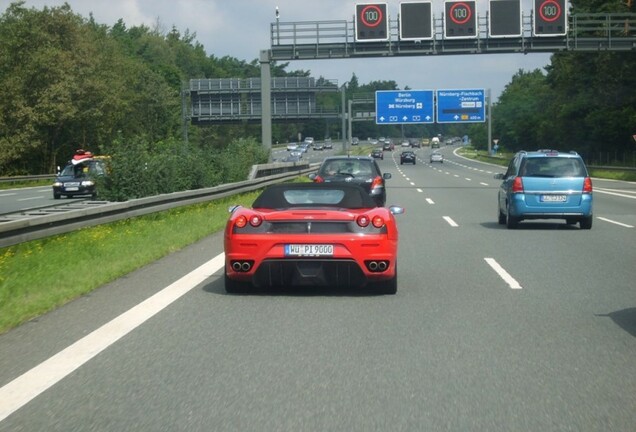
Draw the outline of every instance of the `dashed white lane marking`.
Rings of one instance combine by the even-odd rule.
[[[484,182],[480,182],[480,185],[487,186],[489,186],[489,184]]]
[[[454,223],[453,219],[448,216],[444,216],[443,219],[447,221],[448,224],[452,227],[457,227],[459,226],[455,221]]]
[[[521,285],[504,269],[497,262],[494,258],[483,258],[497,274],[509,285],[511,289],[522,289]]]
[[[91,333],[0,388],[0,422],[17,410],[77,369],[85,363],[191,290],[223,267],[225,258],[224,254],[220,254],[146,300],[120,315]]]
[[[44,198],[44,196],[34,196],[36,197],[32,197],[26,198],[18,199],[18,201],[22,201],[35,200]]]
[[[426,202],[430,204],[434,204],[434,201],[432,199],[428,198],[426,198]]]
[[[626,224],[616,221],[606,218],[602,217],[598,217],[596,218],[613,224],[628,228],[634,228],[634,226]]]

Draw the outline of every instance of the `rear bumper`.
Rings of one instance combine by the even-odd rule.
[[[565,203],[545,203],[541,205],[527,205],[525,195],[523,194],[515,194],[511,196],[510,205],[510,215],[527,219],[556,218],[579,217],[587,217],[592,216],[592,195],[586,194],[580,196],[580,200],[577,205],[573,205]]]
[[[285,257],[284,252],[284,243],[278,242],[272,243],[254,242],[244,239],[235,241],[233,245],[226,244],[225,250],[226,274],[229,278],[238,281],[249,282],[258,287],[289,286],[326,286],[343,288],[364,287],[367,283],[385,281],[394,278],[396,273],[397,241],[370,237],[356,242],[334,242],[334,255],[327,257]],[[252,263],[248,271],[235,271],[233,264],[237,261],[241,262],[248,261]],[[387,268],[370,270],[380,263]],[[291,237],[288,243],[295,243]]]

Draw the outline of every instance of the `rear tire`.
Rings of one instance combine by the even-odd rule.
[[[228,277],[226,271],[224,274],[225,289],[228,294],[237,294],[246,293],[250,291],[252,287],[252,284],[248,282],[237,281],[233,280]]]
[[[580,227],[581,229],[585,229],[588,230],[592,228],[593,218],[591,215],[590,217],[586,217],[584,218],[579,221]]]
[[[501,225],[505,225],[506,223],[506,219],[507,219],[505,214],[499,208],[498,213],[498,223]]]
[[[516,229],[520,220],[520,218],[511,215],[510,212],[510,208],[508,205],[507,212],[506,225],[508,229]]]
[[[376,282],[371,285],[371,289],[374,294],[387,295],[395,295],[397,292],[397,269],[393,278],[386,281]]]

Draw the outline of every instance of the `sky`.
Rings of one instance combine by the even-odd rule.
[[[207,54],[219,57],[229,56],[248,62],[259,58],[260,51],[271,48],[270,25],[276,21],[275,12],[278,6],[281,22],[344,20],[353,21],[356,3],[386,3],[391,19],[397,19],[400,0],[368,1],[342,0],[66,0],[74,12],[87,18],[92,14],[96,22],[110,26],[122,19],[128,28],[142,24],[167,33],[174,27],[183,34],[187,29],[204,48]],[[395,81],[400,89],[407,87],[417,90],[456,89],[489,89],[495,101],[515,74],[521,69],[528,71],[542,69],[550,63],[550,54],[519,54],[428,55],[430,56],[298,61],[291,61],[286,70],[310,70],[312,76],[335,80],[341,85],[355,74],[360,85],[375,81]],[[40,9],[44,6],[61,6],[64,0],[26,0],[25,6]],[[439,17],[443,14],[444,0],[432,0],[434,17]],[[477,0],[477,12],[483,14],[489,5],[487,0]],[[531,14],[532,0],[522,0],[523,14]],[[2,13],[11,0],[0,0]]]

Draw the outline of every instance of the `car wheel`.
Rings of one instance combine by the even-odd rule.
[[[395,295],[397,292],[397,269],[395,275],[393,278],[386,281],[373,283],[371,287],[373,293],[383,295]]]
[[[498,218],[498,222],[501,226],[502,225],[506,224],[506,219],[507,219],[505,214],[499,208],[498,213],[499,213]]]
[[[585,229],[587,230],[591,229],[593,221],[593,217],[592,216],[583,218],[579,221],[580,227],[581,229]]]
[[[508,229],[516,229],[520,220],[520,218],[511,215],[509,205],[507,211],[506,225]]]
[[[230,279],[227,275],[227,273],[224,274],[225,289],[228,294],[236,294],[245,293],[249,292],[252,287],[251,283],[247,282],[237,281]]]

